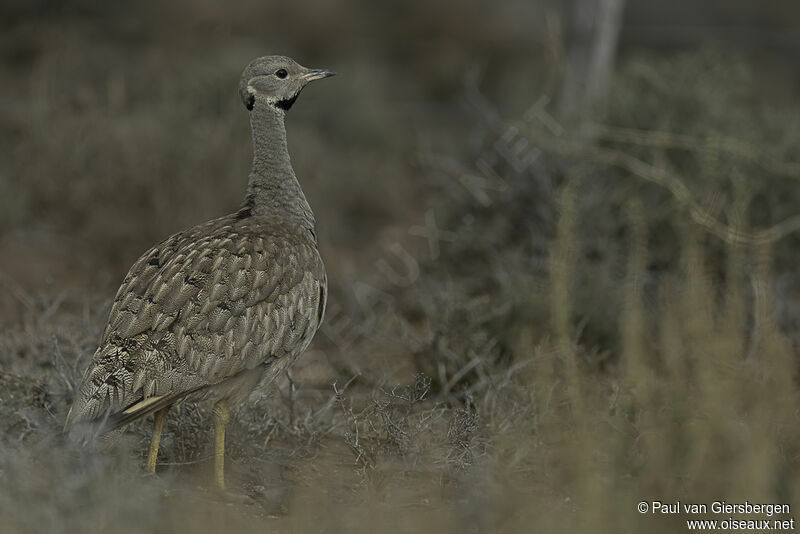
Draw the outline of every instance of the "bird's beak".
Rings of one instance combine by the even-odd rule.
[[[330,70],[324,69],[309,69],[308,72],[303,75],[303,77],[307,82],[332,76],[334,76],[336,73]]]

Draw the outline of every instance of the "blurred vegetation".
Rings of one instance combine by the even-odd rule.
[[[244,1],[224,8],[213,3],[8,3],[0,37],[0,134],[7,149],[0,153],[0,520],[3,532],[361,531],[544,532],[676,532],[692,517],[638,514],[636,504],[646,501],[787,503],[800,510],[797,360],[797,236],[800,108],[776,72],[752,55],[717,45],[686,51],[623,50],[607,99],[578,123],[560,119],[554,106],[564,54],[546,4],[508,1],[499,8],[469,1],[456,24],[447,1],[395,7],[362,1],[276,6]],[[170,413],[160,452],[158,478],[141,474],[151,422],[136,422],[117,444],[82,448],[66,443],[59,432],[78,379],[96,347],[111,297],[126,269],[142,250],[168,234],[237,207],[250,165],[249,127],[234,88],[245,62],[264,53],[285,53],[308,65],[337,69],[341,76],[307,90],[286,120],[295,167],[315,211],[332,290],[325,324],[311,349],[279,383],[256,391],[231,422],[229,485],[250,500],[232,503],[210,489],[212,444],[209,406],[184,405]]]

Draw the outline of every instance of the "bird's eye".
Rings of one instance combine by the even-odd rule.
[[[276,71],[275,74],[278,78],[282,79],[286,78],[288,74],[286,70],[284,69],[280,69]]]

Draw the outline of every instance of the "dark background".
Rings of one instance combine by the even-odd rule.
[[[332,68],[341,74],[327,84],[309,89],[287,122],[296,170],[316,211],[330,261],[338,263],[338,250],[361,256],[387,227],[411,220],[427,193],[424,174],[414,163],[421,142],[434,142],[459,155],[474,119],[462,103],[463,82],[470,75],[477,76],[479,87],[508,116],[518,116],[542,94],[555,96],[568,51],[574,6],[563,3],[505,1],[497,3],[437,1],[410,5],[379,2],[324,2],[275,6],[254,1],[224,5],[214,2],[118,2],[4,2],[2,21],[1,133],[4,149],[0,164],[2,272],[29,289],[46,282],[91,290],[111,291],[134,258],[154,242],[179,229],[234,209],[242,195],[250,160],[249,128],[235,92],[239,72],[251,58],[269,53],[287,54],[308,65]],[[638,0],[627,3],[619,36],[621,60],[644,49],[663,58],[712,44],[733,53],[751,69],[753,96],[767,101],[790,102],[797,97],[800,10],[794,2],[667,2]]]

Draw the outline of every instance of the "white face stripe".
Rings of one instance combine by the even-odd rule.
[[[253,86],[248,84],[246,88],[246,89],[248,93],[249,94],[254,97],[261,94]],[[278,98],[273,96],[267,96],[266,99],[270,104],[273,104],[278,101]]]

